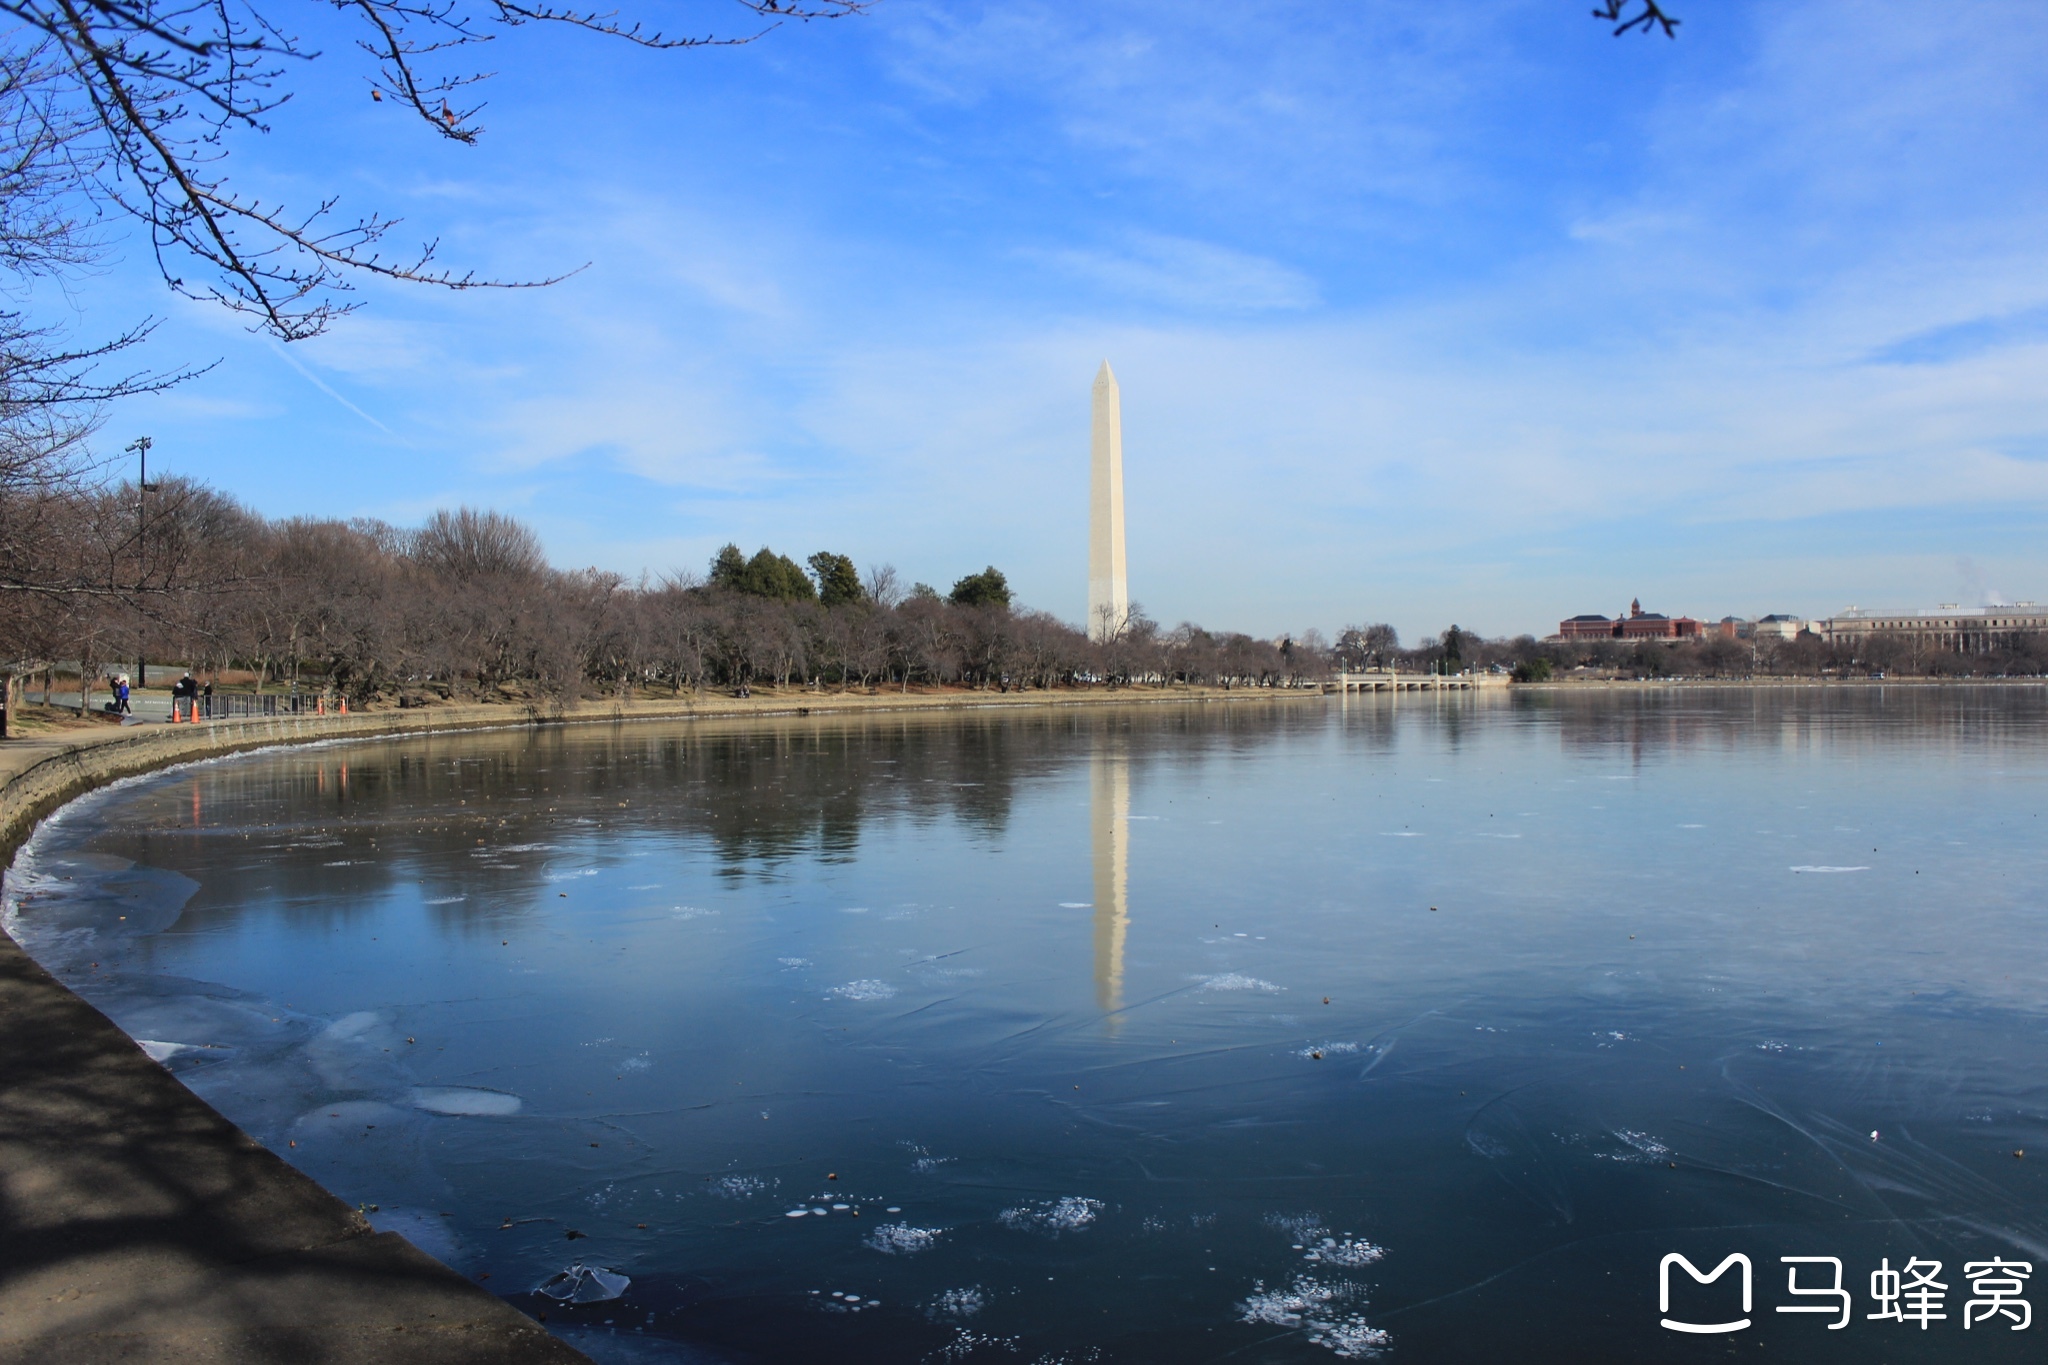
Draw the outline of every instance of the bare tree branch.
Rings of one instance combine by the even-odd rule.
[[[320,56],[274,22],[256,0],[0,0],[0,11],[51,48],[68,80],[70,102],[45,111],[91,128],[98,145],[70,165],[76,182],[147,225],[160,269],[175,291],[249,315],[256,328],[288,341],[314,336],[358,305],[344,297],[363,274],[457,290],[539,287],[565,279],[503,280],[439,266],[431,240],[414,252],[391,252],[386,242],[401,220],[373,213],[349,221],[337,218],[333,197],[299,213],[231,189],[224,168],[230,131],[267,131],[269,117],[290,99],[286,73]],[[504,0],[328,0],[337,11],[356,17],[367,32],[355,45],[377,63],[373,98],[391,97],[450,140],[473,145],[481,135],[480,104],[455,105],[456,94],[488,78],[488,72],[430,72],[451,53],[532,23],[556,23],[658,50],[754,42],[784,22],[839,18],[864,12],[873,0],[733,0],[766,25],[740,36],[671,37],[613,14]]]
[[[1632,30],[1639,30],[1646,35],[1660,27],[1667,38],[1676,38],[1676,28],[1682,21],[1666,13],[1658,0],[1604,0],[1603,6],[1592,11],[1592,17],[1602,21],[1617,24],[1612,33],[1617,37]],[[1641,6],[1634,13],[1630,13],[1632,4]]]

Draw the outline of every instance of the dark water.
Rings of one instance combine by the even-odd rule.
[[[638,725],[326,747],[206,764],[119,786],[48,825],[11,876],[14,932],[220,1109],[305,1170],[607,1361],[1313,1361],[1335,1357],[1427,1361],[2038,1359],[2048,1323],[2014,1332],[2015,1299],[2048,1301],[2048,836],[2048,692],[1889,689],[1851,692],[1685,692],[805,721],[755,727]],[[1915,1262],[1943,1319],[1872,1320],[1871,1272]],[[565,1307],[530,1291],[574,1262],[631,1277],[621,1298]],[[1658,1304],[1660,1261],[1672,1252],[1706,1271],[1734,1252],[1753,1266],[1753,1311],[1741,1312],[1738,1266],[1704,1289],[1676,1269],[1668,1314]],[[1835,1272],[1780,1256],[1838,1257],[1852,1315],[1777,1313]],[[1975,1293],[1968,1264],[2025,1261],[2020,1293]],[[1715,1336],[1665,1330],[1665,1318],[1750,1326]]]

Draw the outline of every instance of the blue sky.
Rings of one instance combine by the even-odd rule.
[[[451,145],[371,100],[339,19],[307,11],[322,58],[268,134],[235,144],[237,184],[303,204],[323,192],[402,216],[453,263],[512,278],[589,268],[549,290],[464,295],[376,285],[331,336],[287,348],[243,333],[236,319],[168,297],[140,249],[72,292],[88,328],[159,313],[158,363],[221,361],[179,392],[118,409],[103,443],[150,432],[162,467],[205,478],[267,513],[417,517],[458,501],[503,509],[535,524],[557,564],[655,572],[702,565],[726,539],[803,556],[826,547],[941,585],[994,562],[1031,605],[1083,615],[1089,381],[1106,355],[1123,383],[1132,594],[1157,618],[1269,633],[1389,619],[1410,638],[1454,622],[1492,634],[1551,630],[1560,616],[1626,605],[1711,617],[2048,595],[2048,6],[1680,0],[1681,39],[1610,38],[1581,0],[1007,3],[881,1],[867,18],[787,28],[750,47],[658,53],[532,27],[490,44],[482,146]],[[692,30],[729,22],[724,5],[692,2],[646,12]]]

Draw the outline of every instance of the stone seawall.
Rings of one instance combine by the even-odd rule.
[[[0,788],[0,861],[9,862],[41,818],[70,800],[109,782],[179,763],[272,746],[341,738],[395,736],[528,723],[524,715],[506,708],[479,707],[334,715],[280,716],[190,724],[133,726],[101,733],[87,731],[88,741],[61,746],[11,775]]]

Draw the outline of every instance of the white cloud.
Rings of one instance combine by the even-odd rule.
[[[1271,259],[1207,243],[1153,233],[1131,233],[1123,250],[1028,249],[1020,254],[1121,297],[1201,312],[1231,312],[1308,309],[1320,301],[1315,283],[1305,275]]]

